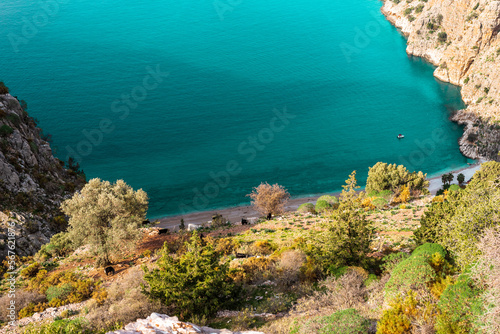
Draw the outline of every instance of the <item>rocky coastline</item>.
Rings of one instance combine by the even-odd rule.
[[[500,28],[500,1],[474,0],[438,0],[416,1],[385,0],[382,7],[382,12],[391,23],[396,26],[407,39],[407,55],[422,57],[437,67],[433,75],[442,81],[451,83],[462,87],[461,93],[467,108],[456,112],[450,119],[464,126],[464,134],[459,140],[460,149],[463,155],[472,159],[486,159],[500,161],[500,82],[500,40],[497,35]]]

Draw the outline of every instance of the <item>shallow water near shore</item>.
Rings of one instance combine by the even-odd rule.
[[[433,67],[421,59],[408,57],[405,52],[405,40],[380,12],[381,2],[373,0],[333,1],[269,1],[137,2],[127,0],[90,3],[80,0],[65,2],[48,9],[27,0],[0,2],[0,79],[6,82],[12,93],[27,101],[30,114],[38,119],[42,128],[53,136],[53,146],[61,160],[72,154],[79,160],[88,178],[98,177],[111,181],[123,179],[135,188],[143,188],[151,197],[149,216],[153,218],[248,203],[247,194],[262,181],[283,184],[294,197],[338,191],[352,170],[357,170],[360,183],[364,184],[369,167],[379,161],[404,164],[411,170],[420,170],[433,175],[441,171],[463,167],[469,161],[459,153],[457,141],[462,129],[448,120],[450,112],[463,107],[458,87],[438,82],[432,75]],[[401,140],[395,138],[400,132],[406,136]]]

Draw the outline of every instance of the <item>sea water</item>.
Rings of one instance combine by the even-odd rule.
[[[408,57],[405,52],[405,39],[380,13],[381,2],[374,0],[295,0],[281,1],[247,0],[158,1],[2,0],[0,4],[0,78],[10,87],[12,94],[28,102],[29,113],[38,119],[44,132],[52,134],[54,151],[61,160],[73,155],[79,162],[88,177],[113,181],[123,179],[135,188],[143,188],[150,196],[150,218],[231,206],[250,202],[245,195],[262,182],[280,183],[294,196],[337,191],[352,171],[356,170],[360,185],[366,180],[368,168],[379,161],[406,165],[410,169],[431,173],[464,166],[468,160],[459,153],[457,141],[462,129],[449,121],[450,112],[463,107],[459,88],[439,82],[432,76],[433,67],[421,59]],[[398,141],[400,132],[406,137]]]

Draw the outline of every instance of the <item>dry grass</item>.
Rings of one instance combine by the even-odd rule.
[[[289,315],[268,324],[262,328],[262,331],[269,334],[281,334],[290,333],[291,328],[307,324],[307,329],[308,333],[315,333],[320,328],[313,328],[315,323],[308,323],[309,320],[317,317],[329,315],[341,310],[352,308],[356,309],[364,316],[369,317],[373,314],[367,314],[368,311],[383,300],[382,291],[385,282],[384,280],[374,283],[367,288],[364,283],[366,275],[356,270],[350,270],[339,278],[330,277],[321,283],[321,289],[307,297],[299,299],[297,303]]]
[[[112,283],[107,290],[108,297],[102,306],[98,306],[95,302],[90,307],[91,311],[86,317],[95,328],[107,328],[111,325],[118,323],[125,324],[136,321],[139,318],[144,318],[148,316],[153,312],[168,314],[168,310],[164,309],[160,304],[152,302],[141,292],[140,284],[144,282],[142,269],[138,268],[134,268],[127,273],[121,280]]]
[[[483,328],[486,333],[500,333],[500,229],[489,229],[484,234],[478,246],[482,254],[478,263],[473,269],[474,276],[486,289],[483,297],[484,301],[484,305],[488,305],[484,314],[481,319],[484,324]]]
[[[47,301],[45,295],[34,292],[29,292],[21,289],[17,289],[12,299],[11,297],[10,299],[9,294],[4,294],[0,299],[0,321],[8,321],[12,320],[7,318],[8,314],[8,306],[10,305],[11,301],[15,301],[16,317],[18,312],[25,307],[30,303],[36,304]]]

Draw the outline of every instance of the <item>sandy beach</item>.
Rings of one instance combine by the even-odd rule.
[[[192,224],[200,225],[210,220],[215,213],[222,214],[225,218],[233,223],[240,223],[242,218],[258,217],[261,215],[249,205],[217,210],[212,210],[168,217],[158,219],[159,221],[158,227],[167,228],[173,228],[179,225],[181,219],[184,219],[185,225]],[[325,194],[320,194],[312,196],[296,198],[290,199],[285,207],[286,211],[295,211],[301,204],[309,202],[315,203],[318,198]],[[456,178],[459,173],[464,174],[466,182],[470,179],[476,171],[480,169],[480,164],[486,161],[481,160],[477,163],[461,169],[451,171],[454,176],[454,180],[451,184],[457,184]],[[436,176],[438,177],[429,178],[430,183],[429,190],[433,196],[442,186],[441,176]],[[339,193],[332,193],[329,195],[339,195]]]

